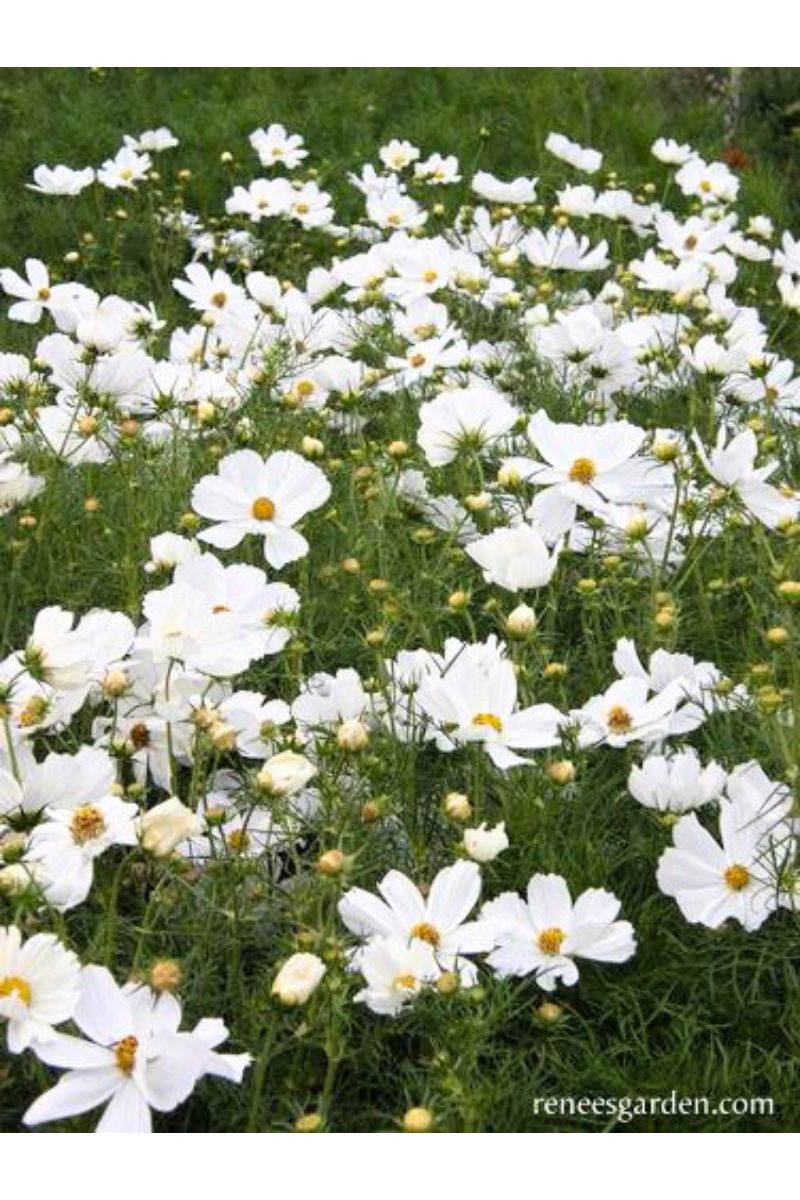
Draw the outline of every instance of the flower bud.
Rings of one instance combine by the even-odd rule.
[[[304,456],[308,458],[319,458],[323,456],[325,452],[325,447],[323,442],[319,439],[309,436],[304,436],[301,443],[301,450]]]
[[[472,807],[467,795],[456,792],[449,792],[444,799],[444,809],[447,816],[456,821],[461,822],[465,822],[469,820],[472,814]]]
[[[202,832],[203,824],[199,817],[184,805],[177,797],[173,796],[146,812],[141,819],[141,839],[143,848],[158,857],[163,857],[172,853],[176,846],[189,837],[198,835]]]
[[[111,698],[118,698],[124,694],[128,686],[128,679],[124,671],[120,669],[111,669],[106,674],[102,682],[102,691],[105,696]]]
[[[576,770],[574,764],[569,760],[560,760],[549,763],[546,769],[546,773],[552,781],[561,786],[567,785],[573,781],[576,774]]]
[[[464,848],[467,854],[472,860],[482,864],[488,863],[492,861],[510,845],[505,829],[505,823],[501,822],[490,830],[484,822],[478,827],[464,830],[463,842]]]
[[[301,1133],[314,1133],[319,1131],[323,1125],[323,1119],[320,1113],[313,1112],[303,1114],[296,1119],[294,1127],[296,1132]]]
[[[151,988],[157,992],[174,992],[181,985],[183,974],[179,963],[173,960],[164,959],[154,963],[150,970],[149,981]]]
[[[551,1001],[543,1001],[535,1011],[539,1019],[547,1023],[554,1023],[561,1017],[563,1010],[561,1006]]]
[[[426,1133],[430,1131],[433,1125],[433,1114],[429,1109],[421,1107],[415,1107],[410,1109],[404,1114],[403,1121],[403,1131],[410,1133]]]
[[[524,637],[534,632],[537,626],[537,619],[534,610],[526,604],[520,604],[510,612],[505,622],[507,631],[512,637]]]
[[[282,966],[272,985],[271,994],[276,997],[286,1006],[296,1006],[305,1004],[321,982],[327,969],[323,961],[316,954],[299,952],[292,955]]]
[[[346,720],[341,723],[337,730],[337,743],[340,748],[349,752],[359,752],[367,746],[369,739],[369,732],[364,724],[356,720]]]
[[[338,876],[342,872],[345,862],[345,857],[342,851],[337,848],[335,848],[323,853],[316,862],[316,870],[321,874],[328,877],[333,877]]]
[[[287,750],[273,756],[265,762],[258,774],[257,779],[259,787],[268,794],[275,796],[290,796],[302,791],[316,772],[316,767],[303,755]]]

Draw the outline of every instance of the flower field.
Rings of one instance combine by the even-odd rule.
[[[121,125],[91,158],[26,146],[14,231],[2,227],[0,390],[0,1128],[106,1132],[788,1130],[798,1117],[798,718],[800,242],[784,218],[790,200],[691,114],[659,130],[647,105],[625,162],[577,135],[582,105],[555,92],[515,151],[528,166],[503,172],[503,131],[420,138],[399,119],[372,144],[316,146],[302,125],[264,111],[244,134],[218,144],[202,127]],[[672,1095],[707,1098],[706,1109],[666,1117],[650,1101]],[[598,1098],[595,1109],[543,1111],[542,1099]]]

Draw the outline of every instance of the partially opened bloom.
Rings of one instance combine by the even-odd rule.
[[[669,757],[653,755],[645,759],[641,766],[633,765],[628,780],[628,788],[632,796],[644,806],[664,813],[681,814],[704,805],[719,798],[726,781],[726,771],[713,761],[704,767],[693,748],[687,748]]]
[[[566,883],[562,876],[537,874],[529,882],[526,901],[514,893],[505,893],[482,907],[481,916],[494,930],[495,947],[486,961],[501,978],[534,974],[540,987],[551,992],[559,980],[568,986],[576,983],[580,974],[575,958],[584,958],[602,962],[623,963],[635,953],[636,945],[633,928],[629,922],[617,920],[621,905],[616,896],[602,889],[587,889],[573,903]]]
[[[295,953],[282,966],[273,982],[271,993],[287,1006],[297,1006],[305,1003],[319,986],[326,972],[326,966],[319,956],[309,953]]]
[[[550,554],[542,535],[532,526],[523,522],[506,528],[500,528],[470,543],[466,550],[469,556],[482,568],[486,581],[514,592],[525,589],[542,587],[550,582],[557,564],[559,547]]]
[[[584,148],[564,135],[551,131],[545,142],[545,148],[556,157],[582,171],[591,174],[600,169],[603,159],[603,155],[594,149]]]
[[[320,469],[293,451],[279,451],[264,459],[253,450],[241,450],[227,456],[220,461],[217,475],[204,476],[195,486],[191,503],[198,514],[218,523],[199,533],[200,538],[219,548],[228,549],[236,547],[248,533],[264,537],[264,557],[276,569],[305,555],[308,551],[308,542],[293,526],[305,515],[324,504],[330,495],[330,484]]]
[[[151,1111],[170,1112],[189,1097],[199,1079],[209,1074],[240,1083],[251,1056],[219,1054],[215,1048],[227,1038],[227,1028],[217,1019],[204,1019],[191,1031],[180,1031],[182,1013],[179,1001],[169,992],[154,993],[149,987],[129,983],[121,989],[105,967],[91,966],[83,968],[81,994],[73,1019],[86,1039],[60,1034],[35,1048],[38,1057],[50,1066],[66,1068],[65,1076],[30,1106],[22,1119],[29,1127],[71,1117],[107,1105],[95,1132],[108,1133],[151,1133]]]
[[[23,942],[20,929],[13,925],[6,928],[0,927],[0,1019],[8,1022],[7,1037],[8,1048],[11,1053],[19,1053],[35,1042],[47,1040],[54,1036],[53,1026],[60,1024],[72,1016],[79,997],[80,964],[75,954],[62,945],[54,935],[47,933],[36,934]]]
[[[485,822],[476,828],[469,828],[464,831],[463,842],[464,848],[468,856],[474,861],[481,864],[491,862],[509,846],[509,841],[505,828],[505,822],[502,822],[490,829]]]
[[[74,196],[80,193],[94,181],[95,175],[94,169],[90,167],[80,170],[76,170],[60,165],[50,168],[43,164],[35,168],[33,174],[34,183],[26,185],[30,190],[49,195],[59,195]]]

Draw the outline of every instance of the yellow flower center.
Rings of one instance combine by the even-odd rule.
[[[41,301],[46,301],[50,299],[51,293],[50,288],[45,286],[39,289],[37,293],[37,298]]]
[[[684,248],[689,251],[694,250],[697,246],[698,242],[698,238],[694,235],[689,235],[684,242]]]
[[[227,295],[223,292],[216,292],[210,298],[210,304],[218,308],[224,308],[227,302]]]
[[[501,718],[495,714],[490,712],[480,712],[473,717],[472,722],[474,726],[490,727],[498,733],[503,732],[503,723]]]
[[[308,204],[304,202],[298,202],[295,206],[295,211],[299,214],[303,215],[308,213],[311,210]]]
[[[621,705],[615,705],[608,711],[607,718],[608,727],[611,732],[617,734],[627,733],[632,727],[633,723],[633,719],[629,711]]]
[[[578,457],[574,461],[569,471],[568,476],[571,481],[587,485],[591,483],[597,474],[597,470],[595,462],[591,459],[586,457]]]
[[[275,512],[275,505],[273,501],[267,497],[262,496],[254,500],[251,511],[254,518],[260,521],[268,521],[273,519]]]
[[[413,927],[410,934],[411,938],[416,938],[425,942],[434,947],[438,947],[440,943],[441,939],[439,932],[434,926],[426,922],[421,922]]]
[[[423,279],[425,283],[432,283],[436,281],[438,277],[438,273],[434,270],[426,270],[423,275]]]
[[[567,935],[563,930],[557,927],[550,927],[541,931],[538,936],[537,941],[538,947],[544,953],[550,955],[555,955],[559,953],[561,946]]]
[[[120,177],[122,180],[129,181],[133,176],[133,172],[130,168],[125,168],[120,171]]]
[[[733,864],[725,870],[724,877],[725,883],[732,891],[737,892],[741,891],[747,887],[750,881],[750,872],[746,867],[740,864]]]
[[[29,728],[41,722],[44,718],[47,712],[48,704],[42,697],[30,697],[20,711],[18,718],[18,723],[21,728]]]
[[[409,360],[411,366],[415,368],[420,368],[426,363],[426,356],[418,352],[412,355]]]
[[[70,831],[74,842],[78,845],[82,845],[102,835],[106,828],[105,820],[100,810],[96,807],[86,805],[75,809],[70,825]]]
[[[402,223],[402,218],[400,214],[396,213],[391,213],[386,216],[386,223],[393,226],[398,226]]]
[[[226,613],[231,611],[230,607],[224,604],[218,604],[212,607],[212,613],[215,614]]]
[[[701,192],[707,193],[711,192],[713,186],[711,182],[707,180],[700,181],[699,188]]]
[[[31,1001],[32,995],[29,983],[21,977],[11,975],[0,979],[0,998],[9,997],[14,995],[28,1007]]]
[[[247,832],[243,830],[233,831],[228,834],[226,838],[227,845],[232,852],[237,853],[242,853],[246,851],[250,844],[250,838]]]
[[[417,981],[415,975],[408,973],[398,975],[394,981],[394,987],[406,990],[413,990],[416,986]]]
[[[132,1074],[136,1063],[136,1056],[138,1048],[138,1040],[134,1035],[129,1035],[123,1039],[114,1046],[115,1057],[117,1066],[122,1073],[128,1075]]]

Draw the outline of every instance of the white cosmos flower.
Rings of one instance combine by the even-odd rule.
[[[462,860],[439,871],[425,897],[411,880],[400,871],[390,870],[377,885],[379,897],[360,888],[352,888],[339,901],[339,913],[346,926],[360,938],[395,937],[407,945],[417,940],[434,952],[434,960],[440,971],[458,970],[464,965],[472,978],[471,965],[463,962],[463,956],[486,952],[492,945],[491,934],[484,922],[467,920],[478,901],[481,889],[480,871],[476,863]],[[363,950],[357,953],[354,961],[360,967]]]
[[[632,796],[642,805],[660,812],[681,814],[704,805],[719,798],[726,781],[726,772],[713,760],[704,768],[695,750],[687,748],[669,757],[653,755],[645,759],[641,766],[633,765],[628,780],[628,788]]]
[[[638,678],[627,677],[616,681],[603,693],[593,697],[580,708],[570,713],[579,725],[578,739],[581,746],[595,746],[601,744],[620,749],[634,741],[649,742],[659,741],[669,735],[671,718],[684,697],[684,691],[680,682],[671,684],[661,692],[651,697],[647,682]]]
[[[667,731],[669,736],[682,735],[695,730],[715,711],[740,708],[748,702],[748,693],[741,684],[729,690],[718,687],[723,681],[723,674],[713,663],[706,661],[697,662],[688,654],[667,651],[660,648],[651,654],[646,669],[642,664],[632,639],[619,638],[613,656],[613,666],[622,678],[634,677],[644,681],[653,693],[662,693],[668,688],[678,693],[677,708],[669,720]]]
[[[529,881],[526,901],[514,893],[505,893],[482,907],[481,918],[494,929],[495,947],[486,961],[501,978],[535,974],[537,985],[551,992],[559,980],[568,986],[577,982],[580,973],[574,958],[584,958],[602,962],[623,963],[633,956],[636,946],[633,928],[629,922],[617,920],[621,903],[612,893],[595,888],[584,891],[573,904],[566,882],[561,876],[537,874]]]
[[[592,248],[588,237],[582,235],[578,237],[570,227],[551,226],[546,234],[534,227],[519,245],[529,261],[535,267],[566,271],[593,272],[606,269],[610,264],[608,256],[608,242],[604,239]]]
[[[80,170],[76,170],[60,165],[50,168],[43,164],[35,168],[33,174],[34,183],[26,185],[30,190],[49,195],[56,195],[75,196],[92,184],[95,178],[94,169],[90,167]]]
[[[421,405],[419,410],[420,422],[417,440],[431,466],[443,466],[455,460],[461,450],[470,448],[480,453],[493,446],[510,432],[519,417],[519,411],[495,391],[486,387],[472,387],[441,392],[436,398]]]
[[[116,778],[116,769],[113,761],[105,751],[91,746],[83,746],[74,755],[51,752],[39,763],[23,747],[17,750],[17,778],[7,772],[0,772],[0,816],[39,813],[46,807],[70,809],[75,806],[91,805],[110,795]]]
[[[545,142],[545,147],[551,154],[579,170],[592,174],[599,170],[602,165],[603,155],[594,149],[584,148],[577,143],[572,141],[562,134],[551,132]]]
[[[199,533],[200,538],[219,548],[228,549],[236,547],[248,533],[263,537],[265,559],[277,569],[306,555],[309,543],[293,527],[303,516],[324,504],[330,496],[330,484],[321,469],[292,451],[279,451],[264,459],[253,450],[240,450],[220,460],[217,474],[203,477],[195,486],[192,496],[192,506],[198,514],[218,523]]]
[[[513,592],[525,589],[542,587],[549,583],[556,568],[560,546],[556,546],[552,554],[548,553],[547,545],[539,532],[530,524],[520,523],[507,528],[500,528],[470,543],[467,548],[468,555],[482,568],[486,581]]]
[[[714,928],[733,917],[748,931],[756,930],[782,902],[776,872],[785,857],[786,832],[782,824],[789,798],[779,803],[777,811],[766,817],[761,802],[754,806],[749,788],[734,781],[730,792],[734,798],[721,801],[719,815],[719,842],[702,826],[694,813],[682,817],[673,830],[673,846],[664,851],[659,861],[657,873],[658,886],[664,894],[675,898],[682,913],[688,921]]]
[[[75,954],[63,946],[53,934],[46,933],[36,934],[23,943],[21,931],[14,925],[0,928],[0,1019],[8,1022],[7,1037],[9,1053],[20,1053],[36,1041],[44,1041],[54,1036],[53,1027],[67,1020],[72,1016],[79,997],[80,964]]]
[[[8,313],[9,319],[35,325],[41,318],[44,311],[49,308],[54,298],[47,267],[39,259],[27,258],[25,264],[27,278],[23,279],[18,273],[8,268],[0,271],[0,285],[7,294],[17,299],[18,302],[12,305]]]
[[[115,158],[106,160],[97,171],[97,179],[102,185],[111,190],[123,189],[128,190],[135,190],[137,184],[145,179],[152,166],[152,161],[148,153],[140,154],[127,144],[119,150]]]
[[[251,1056],[220,1054],[215,1050],[227,1037],[227,1028],[219,1019],[204,1019],[191,1031],[180,1031],[182,1012],[178,999],[166,991],[157,996],[150,988],[132,983],[120,988],[105,967],[91,966],[83,968],[81,995],[73,1019],[86,1038],[55,1034],[52,1041],[36,1046],[37,1056],[48,1065],[67,1069],[63,1079],[33,1102],[22,1119],[29,1126],[65,1119],[107,1105],[95,1132],[105,1133],[151,1133],[151,1110],[170,1113],[190,1095],[199,1079],[208,1074],[240,1083]]]
[[[364,1004],[377,1015],[397,1016],[401,1010],[415,999],[425,987],[435,981],[441,974],[433,947],[425,942],[415,938],[410,941],[402,936],[374,936],[358,955],[357,969],[364,977],[365,985],[354,997],[355,1002]]]
[[[33,678],[45,682],[58,689],[76,688],[85,685],[91,659],[89,645],[78,629],[73,629],[75,619],[73,614],[58,606],[49,606],[39,611],[22,657],[25,665]]]
[[[288,134],[284,126],[274,122],[267,129],[259,128],[250,135],[250,144],[257,154],[263,166],[283,165],[288,170],[293,170],[308,156],[308,152],[304,147],[304,138],[297,134]]]
[[[245,690],[236,690],[220,704],[217,711],[221,720],[235,731],[236,749],[246,758],[266,759],[272,753],[273,743],[281,737],[281,728],[291,720],[291,709],[285,701],[279,699],[267,700],[261,693]]]
[[[492,203],[503,204],[535,204],[538,178],[519,177],[509,182],[502,181],[487,171],[477,171],[472,180],[472,189],[476,194]]]
[[[36,882],[42,887],[49,903],[61,911],[66,911],[85,901],[93,884],[93,860],[115,845],[134,846],[138,841],[136,821],[138,810],[135,804],[125,802],[114,796],[106,796],[88,804],[73,804],[69,807],[49,807],[44,810],[44,819],[32,832],[24,860],[34,865]]]
[[[420,149],[407,140],[394,139],[379,149],[379,156],[384,166],[393,171],[398,171],[403,169],[420,157]]]
[[[758,469],[754,465],[759,451],[756,436],[752,429],[745,429],[727,442],[727,430],[721,426],[714,450],[707,453],[701,442],[695,437],[698,452],[706,468],[716,481],[736,493],[747,510],[769,528],[775,528],[796,518],[800,512],[800,500],[795,494],[787,495],[765,481],[776,471],[777,463],[768,463]]]
[[[682,165],[697,155],[689,144],[680,144],[675,139],[660,137],[655,140],[651,147],[651,153],[661,162],[670,165]]]
[[[579,506],[593,512],[602,510],[603,503],[652,503],[671,489],[672,469],[639,455],[647,431],[625,421],[609,422],[602,425],[581,425],[553,422],[543,410],[538,410],[528,423],[528,435],[544,461],[529,462],[523,472],[529,481],[544,488],[536,496],[530,510],[532,517],[549,539],[554,540],[570,529],[575,522]]]
[[[432,725],[430,736],[434,737],[438,748],[446,752],[473,743],[480,743],[495,765],[502,770],[519,765],[529,765],[531,760],[514,752],[552,747],[559,743],[561,726],[565,721],[564,715],[548,703],[517,710],[517,682],[513,665],[505,656],[505,647],[490,638],[487,642],[469,645],[450,638],[446,644],[444,660],[421,680],[415,699],[416,704]]]

